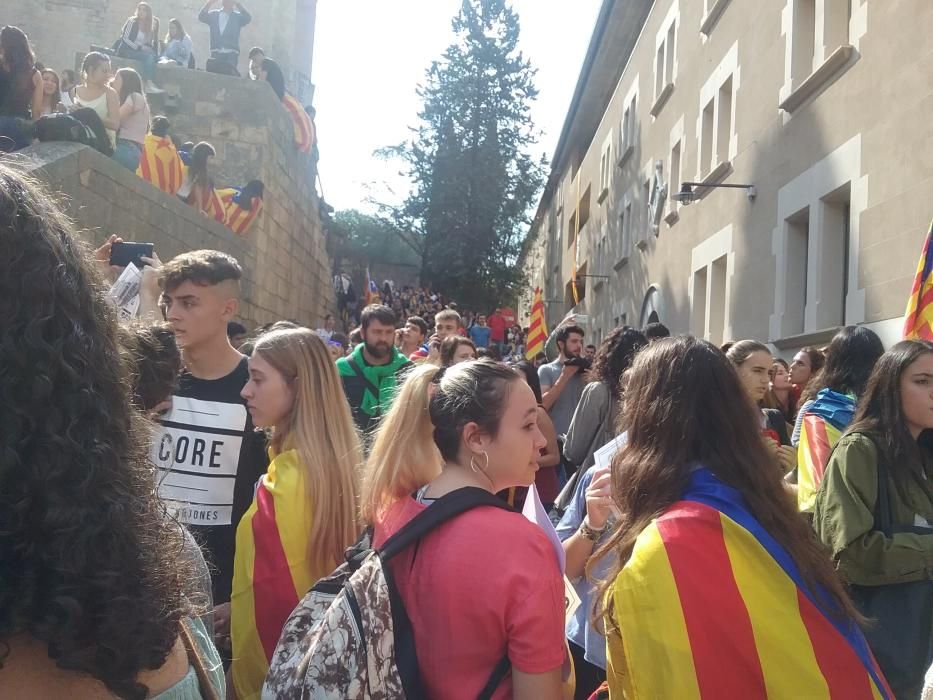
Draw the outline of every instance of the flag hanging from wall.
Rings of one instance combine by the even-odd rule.
[[[548,335],[546,325],[544,305],[541,288],[535,288],[534,293],[531,311],[529,331],[526,343],[526,359],[533,360],[536,355],[544,351]]]
[[[933,340],[933,248],[933,223],[931,223],[920,257],[915,278],[906,309],[903,334],[905,339],[914,339]]]

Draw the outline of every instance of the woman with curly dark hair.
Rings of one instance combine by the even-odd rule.
[[[70,224],[45,193],[19,173],[0,165],[0,355],[0,424],[3,430],[0,475],[0,697],[89,697],[154,698],[170,691],[173,698],[200,698],[199,681],[222,688],[216,655],[199,621],[193,619],[183,594],[182,535],[155,497],[154,472],[146,457],[147,435],[140,416],[131,406],[127,373],[116,339],[116,320],[86,253],[73,234]],[[208,671],[205,656],[214,664]]]

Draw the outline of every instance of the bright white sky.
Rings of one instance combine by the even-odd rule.
[[[402,142],[409,137],[407,127],[415,124],[420,105],[416,90],[432,60],[437,59],[452,40],[450,22],[460,8],[461,0],[318,0],[312,80],[315,84],[316,125],[320,139],[320,171],[325,199],[338,210],[352,208],[373,211],[366,198],[372,196],[381,201],[400,201],[408,191],[407,180],[398,176],[398,164],[373,157],[373,150]],[[553,155],[602,0],[511,0],[521,22],[520,47],[537,71],[536,83],[540,94],[532,108],[532,117],[543,134],[534,154],[546,153],[548,163]]]

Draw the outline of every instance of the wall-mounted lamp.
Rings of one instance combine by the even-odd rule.
[[[709,189],[716,188],[722,188],[745,189],[749,201],[754,201],[757,194],[755,186],[747,184],[729,184],[725,183],[717,184],[708,184],[696,182],[683,182],[680,191],[676,194],[672,195],[672,199],[679,202],[684,205],[688,205],[700,198],[693,188]]]

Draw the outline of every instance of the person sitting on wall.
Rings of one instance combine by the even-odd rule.
[[[221,223],[225,220],[223,206],[214,188],[214,183],[209,171],[208,162],[210,158],[216,155],[215,149],[208,142],[199,142],[192,151],[191,162],[183,183],[177,194],[180,199],[194,207],[208,218],[212,218]]]
[[[181,186],[184,179],[184,171],[185,167],[173,142],[169,136],[170,123],[166,116],[160,116],[153,117],[150,132],[145,137],[137,171],[137,175],[146,180],[161,190],[169,194],[176,194]]]
[[[259,73],[259,79],[268,82],[293,120],[294,128],[294,141],[298,151],[310,155],[314,140],[314,129],[311,119],[297,100],[286,92],[283,70],[276,61],[267,58],[262,61]]]
[[[226,188],[216,190],[216,194],[220,197],[224,211],[224,224],[239,236],[244,236],[257,217],[263,206],[264,186],[262,180],[252,180],[244,188]]]
[[[165,40],[165,46],[162,56],[159,61],[162,64],[176,65],[189,68],[194,68],[193,42],[178,19],[172,18],[169,23],[168,30]]]
[[[252,18],[241,3],[230,0],[209,0],[199,12],[198,19],[210,27],[210,46],[211,58],[206,67],[206,71],[239,76],[237,66],[240,50],[239,45],[241,28],[250,23]],[[221,9],[213,9],[219,2],[223,3]]]
[[[146,2],[139,2],[135,14],[126,20],[116,47],[117,56],[138,61],[141,66],[140,73],[144,81],[145,93],[158,94],[165,92],[156,86],[154,82],[156,75],[156,63],[160,53],[159,26],[159,19],[154,17],[150,5]]]
[[[259,79],[259,73],[262,63],[266,57],[264,51],[261,47],[252,47],[249,52],[248,56],[249,62],[249,78],[254,81]]]

